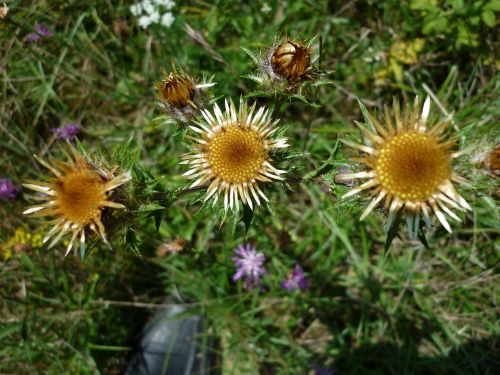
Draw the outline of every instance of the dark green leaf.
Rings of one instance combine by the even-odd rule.
[[[384,256],[387,256],[388,251],[394,239],[397,237],[402,220],[402,213],[400,210],[396,215],[393,222],[388,231],[387,234],[385,245],[385,249]]]
[[[496,22],[495,15],[493,11],[491,10],[486,10],[482,12],[481,17],[484,23],[489,27],[494,27]]]
[[[250,230],[251,223],[253,219],[254,212],[248,205],[244,204],[243,207],[243,215],[242,219],[245,225],[245,233],[248,233],[249,228]]]

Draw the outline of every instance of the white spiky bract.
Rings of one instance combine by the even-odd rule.
[[[77,249],[79,242],[81,250],[85,247],[86,228],[90,229],[106,242],[105,228],[101,220],[102,209],[107,208],[124,209],[125,205],[109,200],[110,196],[113,190],[129,181],[131,177],[129,171],[115,177],[112,171],[91,164],[73,147],[69,145],[71,152],[66,163],[55,161],[49,163],[35,155],[36,159],[55,176],[47,182],[39,181],[28,181],[24,186],[39,193],[33,199],[44,202],[25,210],[23,214],[41,217],[50,216],[54,218],[52,227],[42,240],[44,244],[52,238],[49,247],[53,246],[59,242],[66,233],[73,233],[66,250],[65,256],[70,252],[72,248]]]
[[[451,227],[444,214],[460,222],[460,218],[450,209],[471,210],[470,206],[454,187],[452,182],[463,183],[464,179],[452,171],[451,160],[459,156],[459,152],[450,152],[450,148],[455,144],[455,140],[449,140],[444,133],[451,123],[451,118],[447,118],[429,127],[427,124],[429,116],[431,103],[428,96],[422,108],[417,96],[412,111],[408,105],[402,114],[399,102],[394,100],[392,114],[386,105],[384,109],[384,126],[374,118],[360,101],[361,110],[370,129],[357,121],[356,124],[364,134],[366,141],[364,145],[344,141],[345,144],[363,152],[365,156],[359,160],[368,168],[364,171],[338,175],[337,181],[347,181],[355,179],[364,179],[368,181],[349,191],[344,197],[352,196],[364,190],[371,190],[373,198],[361,215],[361,221],[384,199],[389,212],[387,228],[391,226],[397,213],[401,212],[405,215],[410,237],[415,237],[418,231],[421,217],[430,225],[430,214],[433,212],[445,229],[451,233]]]
[[[260,183],[270,182],[274,180],[283,180],[283,175],[285,171],[277,169],[271,164],[270,152],[275,149],[279,149],[289,147],[286,139],[272,137],[278,130],[277,124],[279,120],[272,120],[270,111],[264,107],[257,109],[255,103],[250,107],[241,98],[238,111],[232,100],[225,100],[225,114],[216,103],[212,113],[204,108],[201,112],[203,119],[188,127],[198,136],[188,136],[193,142],[191,152],[182,156],[182,164],[188,164],[191,168],[184,174],[187,178],[195,180],[191,187],[207,184],[207,194],[205,201],[212,198],[214,206],[222,192],[225,211],[239,208],[239,199],[253,210],[254,204],[260,205],[262,199],[268,203],[268,199],[259,186]]]

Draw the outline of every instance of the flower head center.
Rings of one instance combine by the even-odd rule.
[[[89,169],[83,169],[83,170],[72,172],[57,179],[54,183],[54,189],[56,192],[56,201],[63,217],[68,221],[75,224],[84,225],[90,224],[91,220],[100,218],[100,209],[106,200],[105,182],[97,172]]]
[[[430,199],[440,185],[449,178],[451,174],[450,157],[434,137],[414,131],[409,131],[402,134],[397,135],[388,141],[379,151],[375,164],[375,168],[381,187],[394,196],[404,200],[422,201]]]
[[[208,144],[208,148],[207,156],[208,162],[213,171],[213,173],[227,183],[231,183],[236,184],[244,182],[248,182],[258,176],[262,165],[267,156],[267,151],[264,142],[254,130],[242,128],[238,126],[229,126],[214,135]]]

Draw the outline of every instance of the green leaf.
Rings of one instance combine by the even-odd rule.
[[[500,0],[492,0],[486,4],[483,9],[486,10],[492,10],[490,11],[500,12]]]
[[[461,27],[458,31],[457,39],[456,40],[456,45],[458,49],[462,46],[470,46],[474,47],[478,45],[479,43],[478,39],[478,35],[470,30],[466,27]]]
[[[425,23],[421,31],[425,34],[429,34],[434,32],[438,33],[446,31],[447,25],[448,25],[447,20],[446,18],[439,16],[437,17],[439,18],[434,18],[426,22]]]
[[[470,25],[474,26],[478,26],[480,22],[481,18],[478,16],[473,16],[469,18],[469,21]]]
[[[496,18],[494,12],[491,10],[485,10],[481,13],[481,17],[484,23],[489,27],[494,27],[496,22]]]
[[[415,10],[419,10],[426,11],[431,13],[435,13],[438,9],[435,1],[431,0],[413,0],[410,7]]]
[[[129,351],[133,349],[130,347],[123,346],[103,345],[88,343],[88,348],[92,350],[105,351],[110,351],[114,352],[119,351],[117,352],[125,351]]]
[[[155,222],[155,228],[158,233],[161,223],[161,222],[163,215],[163,210],[158,210],[154,212],[153,215]]]
[[[22,324],[20,323],[14,323],[16,324],[12,324],[5,327],[0,330],[0,340],[19,330],[21,328]]]
[[[396,216],[394,220],[387,233],[384,256],[387,256],[388,251],[393,241],[397,236],[399,231],[400,226],[402,222],[402,212],[400,209],[400,211],[396,213]]]
[[[243,215],[242,219],[245,225],[245,233],[248,233],[251,223],[253,219],[254,212],[248,205],[244,204],[243,207]]]
[[[334,167],[335,166],[330,163],[326,163],[317,169],[306,174],[303,178],[305,180],[310,180],[314,178],[319,176],[324,175],[331,171]]]
[[[138,212],[148,212],[153,211],[162,210],[165,208],[159,204],[155,203],[150,203],[148,204],[142,205],[138,208]]]
[[[369,112],[366,107],[359,98],[356,98],[357,100],[366,123],[367,123],[372,131],[372,132],[376,132],[376,129],[374,123],[374,119],[372,115]]]
[[[259,60],[258,55],[248,49],[244,47],[239,47],[257,64],[259,64]]]
[[[142,256],[139,250],[138,245],[138,241],[135,232],[132,228],[129,228],[126,233],[125,240],[126,245],[127,243],[128,250],[132,252],[135,255],[140,258],[142,258]]]
[[[22,254],[21,259],[21,263],[26,267],[34,274],[40,276],[44,276],[42,272],[37,268],[33,262],[30,257],[29,258],[26,254]]]
[[[306,104],[314,108],[321,108],[321,105],[315,104],[317,103],[312,102],[302,95],[297,94],[295,95],[290,95],[289,98],[290,100],[294,99],[301,102]]]
[[[423,230],[423,222],[422,225],[419,227],[418,234],[417,234],[419,239],[424,246],[427,250],[430,250],[430,247],[426,239],[425,234]]]
[[[447,3],[451,5],[454,9],[454,11],[460,11],[464,6],[464,4],[463,0],[448,0]]]
[[[254,91],[245,95],[244,98],[262,97],[273,97],[274,95],[275,94],[264,91]]]

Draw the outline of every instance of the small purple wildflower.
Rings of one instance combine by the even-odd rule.
[[[53,36],[53,32],[51,31],[45,26],[41,24],[37,24],[35,27],[36,32],[44,37],[49,37]]]
[[[58,128],[52,128],[51,130],[57,137],[59,139],[73,142],[74,141],[74,137],[80,132],[81,128],[79,125],[69,123],[62,127]]]
[[[1,179],[0,180],[0,200],[13,200],[15,199],[17,194],[20,190],[19,187],[15,186],[11,180],[7,178],[3,178]]]
[[[268,273],[263,266],[265,259],[264,255],[260,252],[256,252],[256,248],[248,245],[240,245],[234,252],[238,255],[232,258],[232,260],[237,267],[237,270],[233,277],[233,282],[243,278],[243,287],[246,289],[253,289],[256,285],[260,287],[261,283],[260,276]]]
[[[53,36],[53,32],[51,31],[45,26],[41,24],[36,24],[35,27],[35,31],[37,31],[33,33],[29,33],[25,38],[25,42],[30,43],[32,43],[38,41],[43,38],[48,37],[46,38]]]
[[[289,273],[286,278],[281,283],[281,287],[291,292],[295,290],[302,290],[308,288],[310,283],[309,279],[305,275],[302,268],[299,264],[296,264],[294,270]]]

